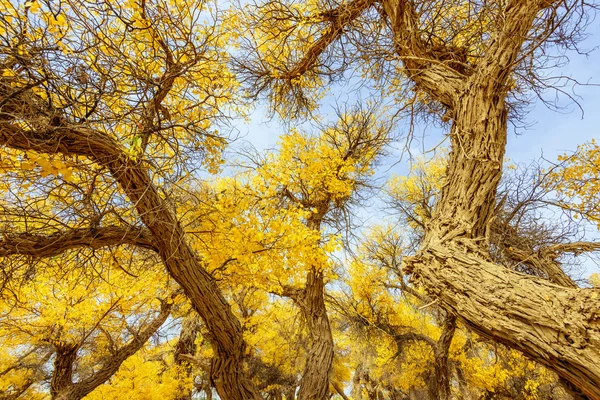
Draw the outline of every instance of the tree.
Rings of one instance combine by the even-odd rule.
[[[457,315],[470,328],[479,334],[520,350],[528,356],[552,369],[591,398],[600,398],[600,350],[596,339],[600,333],[597,321],[600,305],[597,289],[566,287],[550,283],[546,279],[520,274],[490,259],[488,243],[504,159],[509,112],[519,109],[510,96],[528,88],[540,89],[539,63],[550,60],[542,55],[551,45],[573,45],[586,22],[587,3],[576,1],[545,1],[461,2],[390,0],[371,2],[358,0],[334,5],[267,3],[267,12],[254,19],[269,27],[273,39],[290,45],[254,47],[254,58],[239,67],[258,91],[268,89],[273,104],[290,110],[292,100],[301,99],[308,82],[320,83],[315,78],[348,66],[354,54],[366,49],[370,37],[386,50],[380,64],[389,56],[388,70],[396,71],[398,82],[410,82],[412,89],[421,94],[423,103],[432,103],[450,124],[449,136],[451,147],[446,173],[446,180],[417,254],[404,260],[406,272],[448,311]],[[367,37],[359,30],[370,22],[378,25],[377,31]],[[458,5],[463,14],[439,12],[452,5]],[[277,63],[269,62],[275,47]],[[356,52],[348,52],[347,42],[355,47]]]
[[[3,345],[2,395],[8,398],[43,396],[48,390],[43,383],[49,384],[49,392],[53,399],[81,399],[109,380],[125,361],[142,349],[150,338],[155,335],[171,314],[175,296],[162,269],[142,263],[124,268],[123,252],[118,250],[111,254],[77,263],[77,258],[84,259],[85,254],[78,254],[74,257],[58,257],[36,264],[38,270],[33,278],[13,289],[14,298],[3,301],[1,312],[0,339]],[[68,264],[75,264],[75,268],[70,268]],[[101,269],[97,274],[93,268]]]
[[[358,108],[339,112],[333,124],[321,127],[318,134],[306,134],[294,130],[281,137],[278,151],[269,153],[261,159],[248,155],[246,166],[234,179],[223,179],[194,200],[190,215],[194,232],[201,232],[195,245],[200,253],[205,252],[207,259],[215,261],[212,267],[216,277],[224,277],[233,288],[233,292],[247,292],[243,288],[257,289],[290,298],[301,312],[303,324],[308,340],[303,349],[304,370],[300,375],[298,398],[324,398],[329,392],[329,375],[334,357],[334,342],[325,302],[325,284],[334,277],[333,264],[329,254],[338,247],[338,235],[327,232],[328,228],[335,228],[341,219],[347,220],[352,205],[360,200],[361,190],[368,186],[373,167],[389,140],[387,124],[378,123],[373,110]],[[286,368],[279,368],[278,377],[288,381],[297,372]],[[278,367],[278,357],[262,357],[261,362]],[[258,326],[264,325],[275,331],[280,331],[266,320]],[[249,318],[243,311],[239,313],[244,326]],[[264,345],[255,351],[270,354]],[[269,301],[264,300],[261,308],[270,309]],[[194,215],[204,215],[203,221],[198,223]],[[271,338],[272,334],[259,329],[263,336]],[[259,361],[253,357],[251,364],[260,365]],[[252,329],[256,329],[256,319],[252,318]],[[218,199],[215,204],[208,201],[214,197]]]
[[[564,154],[558,158],[559,164],[549,169],[548,174],[550,179],[547,185],[557,190],[562,199],[558,199],[557,203],[562,207],[580,215],[591,222],[598,224],[600,218],[598,206],[599,202],[598,195],[600,188],[598,187],[600,180],[600,147],[593,139],[591,142],[579,145],[577,150],[574,154],[568,155]],[[576,219],[579,215],[574,216]]]
[[[357,257],[348,268],[347,294],[338,293],[330,300],[348,327],[343,334],[350,335],[351,351],[357,353],[350,358],[356,363],[353,382],[354,397],[359,398],[359,393],[367,391],[369,398],[377,398],[377,393],[430,399],[451,398],[469,399],[486,397],[531,399],[570,398],[561,389],[555,375],[536,363],[528,360],[518,352],[481,338],[456,323],[456,319],[446,314],[419,290],[404,282],[401,267],[402,257],[410,254],[410,240],[403,240],[402,236],[411,236],[404,231],[401,236],[392,223],[389,227],[374,226],[365,236],[357,253]]]
[[[308,214],[305,220],[306,227],[321,240],[324,235],[325,224],[329,221],[339,221],[340,216],[348,213],[351,202],[357,200],[360,189],[366,187],[374,163],[382,153],[389,139],[389,126],[377,122],[375,114],[366,108],[339,112],[337,122],[332,126],[323,128],[319,137],[313,138],[301,136],[293,132],[286,137],[277,159],[268,159],[257,171],[260,178],[265,180],[265,185],[274,190],[282,201]],[[307,269],[305,283],[299,286],[283,285],[283,295],[291,298],[301,311],[309,333],[308,356],[300,384],[298,399],[325,399],[329,390],[329,376],[334,354],[334,343],[324,298],[328,259],[305,262]]]
[[[215,350],[210,378],[223,398],[234,399],[260,398],[244,372],[243,363],[245,347],[241,326],[213,277],[208,273],[206,262],[193,251],[174,211],[174,199],[170,194],[182,177],[201,161],[210,171],[218,167],[226,140],[213,123],[235,107],[236,82],[224,63],[225,53],[222,48],[230,36],[216,22],[216,16],[205,2],[92,2],[67,0],[59,3],[28,2],[23,5],[4,2],[7,12],[2,14],[0,100],[0,142],[4,157],[15,171],[16,182],[36,182],[36,188],[27,192],[24,210],[8,214],[7,232],[37,234],[30,246],[35,255],[55,254],[74,247],[107,247],[126,241],[134,246],[150,248],[157,253],[174,280],[178,282],[205,323]],[[22,224],[35,202],[61,190],[56,209],[64,212],[35,216],[39,222],[30,233],[31,224]]]

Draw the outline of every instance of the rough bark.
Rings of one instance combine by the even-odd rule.
[[[445,185],[431,224],[417,256],[406,261],[414,280],[422,284],[429,294],[438,298],[442,306],[460,316],[470,328],[483,335],[520,350],[533,359],[553,369],[592,398],[600,399],[600,303],[598,290],[569,288],[556,285],[544,280],[515,272],[491,262],[487,254],[485,239],[494,204],[495,193],[500,177],[506,139],[506,113],[502,91],[488,83],[489,78],[480,77],[460,98],[451,135],[453,148]]]
[[[343,33],[346,26],[352,22],[366,10],[372,6],[375,2],[374,0],[353,0],[344,4],[337,9],[323,12],[318,16],[330,22],[328,29],[324,32],[314,45],[310,47],[302,59],[291,68],[283,77],[286,79],[294,79],[306,73],[314,64],[331,43],[340,38]]]
[[[440,400],[447,400],[451,399],[450,372],[448,361],[449,350],[456,328],[456,317],[452,316],[446,316],[440,337],[434,347],[434,372],[431,378],[430,391],[430,397]]]
[[[331,367],[334,353],[333,338],[324,299],[324,283],[322,271],[313,270],[308,274],[305,288],[292,298],[299,307],[306,322],[309,338],[307,361],[300,382],[300,389],[298,395],[298,400],[321,400],[326,399],[329,388],[329,374]]]
[[[74,364],[77,357],[77,353],[79,349],[79,345],[70,343],[56,344],[55,360],[53,366],[53,372],[50,385],[50,392],[52,399],[66,399],[70,398],[70,390],[73,385],[72,378]]]
[[[38,130],[25,130],[10,122],[0,122],[0,145],[22,150],[34,150],[44,153],[56,153],[85,156],[107,168],[135,207],[142,221],[151,233],[154,245],[171,276],[181,285],[196,310],[202,318],[211,334],[211,340],[215,354],[211,368],[211,378],[214,386],[223,398],[234,400],[260,399],[260,395],[244,372],[243,363],[245,344],[242,334],[242,327],[211,275],[205,270],[203,262],[194,252],[185,239],[183,230],[167,203],[161,196],[151,180],[144,163],[130,158],[123,152],[117,142],[107,135],[90,129],[77,129],[64,123]]]
[[[463,75],[446,62],[440,61],[439,56],[432,54],[431,49],[421,36],[419,29],[420,22],[412,1],[404,0],[384,0],[383,4],[384,14],[388,21],[393,34],[396,50],[404,64],[404,68],[409,78],[415,82],[419,87],[428,92],[446,106],[452,107],[456,98],[462,86]],[[447,49],[446,53],[453,53]],[[440,51],[445,50],[440,47]]]
[[[453,123],[451,134],[452,151],[446,175],[447,179],[421,247],[416,256],[406,259],[407,272],[413,272],[413,280],[424,286],[429,295],[437,297],[442,306],[459,316],[472,329],[482,335],[523,351],[526,355],[556,371],[560,376],[579,388],[592,399],[600,399],[600,292],[596,289],[577,289],[556,285],[546,280],[518,273],[491,262],[487,252],[487,235],[500,179],[506,142],[507,116],[505,101],[506,83],[525,37],[539,11],[553,4],[549,1],[515,1],[506,4],[503,29],[492,38],[485,58],[480,62],[477,72],[467,79],[464,86],[452,103]]]
[[[53,400],[77,400],[81,399],[87,395],[100,385],[106,382],[120,367],[123,362],[142,348],[147,341],[162,325],[170,314],[173,304],[164,302],[158,315],[138,334],[127,344],[108,356],[100,368],[89,377],[77,382],[73,382],[73,368],[81,344],[62,343],[60,342],[54,344],[56,350],[53,373],[50,386],[50,392]]]
[[[317,266],[313,266],[307,275],[304,287],[300,289],[291,287],[285,287],[283,295],[291,298],[301,311],[308,333],[308,352],[305,367],[299,385],[299,389],[297,397],[300,400],[325,400],[329,393],[329,375],[333,361],[334,351],[333,337],[325,303],[325,285],[323,271]],[[316,231],[320,231],[322,219],[329,209],[329,199],[311,205],[320,210],[307,221],[307,226]]]
[[[196,346],[195,341],[201,328],[201,324],[199,318],[195,312],[191,312],[183,321],[178,341],[175,347],[174,358],[176,364],[182,367],[187,377],[193,379],[194,367],[193,363],[186,359],[183,355],[189,355],[193,357],[196,352]],[[176,400],[191,400],[192,398],[193,384],[188,387],[184,387],[180,385],[180,392]]]
[[[78,228],[46,235],[27,233],[4,235],[0,240],[0,257],[15,255],[23,255],[39,258],[56,256],[68,250],[85,247],[95,249],[126,244],[155,251],[150,234],[147,230],[133,227],[107,226],[92,228]]]

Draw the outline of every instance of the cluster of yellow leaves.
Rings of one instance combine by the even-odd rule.
[[[7,15],[1,20],[14,19],[20,23],[0,32],[0,39],[9,44],[24,33],[28,38],[28,43],[21,43],[23,56],[31,58],[41,79],[32,89],[42,100],[47,100],[74,120],[85,121],[88,125],[117,139],[134,159],[141,151],[141,131],[161,125],[159,136],[152,136],[145,154],[162,160],[163,171],[168,171],[187,159],[173,144],[191,149],[197,155],[202,152],[205,167],[212,172],[217,171],[223,161],[221,155],[227,142],[212,122],[229,110],[244,111],[236,102],[239,83],[227,67],[227,46],[231,39],[229,32],[216,24],[209,1],[136,1],[116,2],[105,0],[98,4],[84,0],[63,0],[56,9],[52,4],[33,0],[23,4],[7,2]],[[32,71],[7,68],[0,73],[13,78],[12,85],[18,87],[30,84]],[[59,49],[50,58],[40,59],[39,47]],[[153,113],[153,124],[148,128],[147,119]],[[161,98],[160,104],[154,104],[154,98]]]
[[[295,307],[290,300],[278,299],[270,299],[270,301],[264,301],[259,310],[254,313],[245,323],[245,337],[253,355],[260,357],[266,364],[277,367],[282,373],[294,376],[300,373],[304,364],[303,356],[304,352],[298,341],[300,324]]]
[[[273,292],[280,292],[282,284],[297,286],[303,281],[304,272],[312,265],[329,266],[329,258],[327,254],[337,248],[339,240],[335,234],[322,237],[321,232],[309,229],[304,222],[310,213],[294,206],[282,209],[276,198],[261,198],[263,193],[241,177],[215,180],[211,185],[205,185],[198,193],[196,198],[190,201],[186,215],[186,228],[192,239],[192,245],[207,261],[209,270],[219,279],[226,279],[227,285],[240,286],[250,286]]]
[[[116,252],[112,254],[104,254],[102,259],[94,260],[90,254],[82,253],[77,255],[61,257],[38,263],[33,279],[21,285],[14,291],[18,301],[1,301],[0,312],[3,322],[0,326],[0,340],[3,344],[0,354],[0,359],[6,361],[3,365],[18,365],[17,360],[25,355],[25,364],[32,364],[34,368],[17,368],[0,377],[0,388],[17,387],[31,375],[45,369],[47,361],[40,354],[47,353],[52,347],[67,344],[81,344],[81,356],[77,363],[80,371],[92,370],[109,354],[112,346],[120,347],[130,340],[127,328],[132,318],[142,321],[153,316],[160,307],[159,298],[166,299],[170,290],[168,278],[160,266],[132,265],[126,254]],[[28,391],[27,398],[36,398],[45,388],[34,385]],[[102,332],[110,332],[110,342]],[[132,269],[126,273],[123,264]],[[87,257],[92,261],[84,262]],[[34,382],[42,380],[38,377]]]
[[[562,155],[557,159],[562,163],[557,167],[548,172],[549,182],[558,193],[566,196],[565,207],[586,216],[590,220],[596,223],[600,229],[600,197],[600,146],[593,138],[590,142],[580,145],[577,150],[573,155]],[[573,215],[577,218],[577,214]]]
[[[111,400],[128,399],[151,400],[174,400],[180,398],[182,387],[191,387],[193,383],[190,376],[183,372],[182,367],[174,364],[170,351],[173,345],[172,343],[166,343],[159,346],[142,349],[126,360],[107,384],[102,385],[85,397],[86,400]]]
[[[378,127],[373,120],[366,133],[342,131],[338,126],[327,128],[317,136],[306,135],[294,130],[281,138],[279,152],[268,154],[263,165],[258,171],[258,178],[255,183],[268,196],[273,196],[282,191],[290,193],[302,202],[316,208],[322,202],[345,201],[357,188],[360,182],[374,173],[372,164],[381,150],[381,144],[370,147],[353,148],[352,138],[367,144],[377,133]],[[338,123],[345,127],[352,126],[353,120],[358,117],[350,113],[342,115]],[[355,126],[356,131],[363,128]]]

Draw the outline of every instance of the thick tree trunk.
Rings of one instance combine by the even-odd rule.
[[[300,383],[300,389],[298,395],[298,400],[326,400],[329,389],[329,374],[333,359],[334,352],[333,339],[324,299],[324,281],[322,271],[313,270],[308,275],[305,288],[293,299],[299,307],[306,322],[309,336],[308,355],[304,371]]]
[[[50,385],[50,393],[53,400],[61,400],[70,398],[71,393],[73,373],[73,367],[76,359],[79,346],[68,344],[64,344],[55,346],[56,348],[53,373]]]
[[[437,297],[442,306],[461,317],[469,327],[479,334],[520,350],[533,359],[551,368],[594,399],[600,399],[600,291],[592,289],[577,289],[558,286],[546,280],[511,271],[490,261],[486,237],[490,224],[497,186],[500,179],[505,146],[507,113],[504,104],[504,91],[483,75],[465,90],[456,107],[451,135],[452,149],[446,181],[431,224],[424,238],[422,247],[415,257],[405,259],[408,271],[412,271],[413,279],[425,287],[429,295]]]

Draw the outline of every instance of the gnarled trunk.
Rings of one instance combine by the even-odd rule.
[[[299,307],[306,322],[309,336],[308,355],[304,371],[300,383],[300,389],[298,395],[298,400],[326,400],[329,389],[329,374],[334,356],[333,338],[324,299],[324,281],[322,271],[313,270],[308,275],[305,288],[294,296],[294,300]]]
[[[243,364],[245,348],[241,325],[215,281],[205,268],[205,263],[192,249],[186,240],[184,232],[167,202],[162,198],[152,180],[144,162],[133,160],[123,152],[121,146],[112,138],[104,133],[88,129],[71,126],[66,122],[54,117],[52,126],[48,126],[43,130],[27,130],[11,122],[0,122],[0,145],[20,150],[35,150],[42,153],[86,156],[108,169],[113,177],[135,207],[142,221],[150,231],[153,244],[170,274],[181,286],[195,309],[202,318],[211,334],[210,338],[214,351],[214,357],[211,369],[211,379],[220,396],[229,400],[238,400],[261,399],[260,395],[246,374]]]
[[[491,262],[487,252],[486,235],[490,225],[497,185],[500,180],[506,140],[507,113],[505,108],[504,91],[486,76],[475,77],[459,99],[454,114],[454,123],[451,134],[452,149],[446,181],[431,223],[417,256],[405,259],[408,271],[412,271],[413,279],[425,287],[429,295],[436,297],[443,307],[460,316],[468,326],[479,334],[520,350],[534,360],[547,366],[582,390],[589,398],[600,399],[600,290],[561,287],[542,279],[518,273]]]
[[[74,366],[80,345],[66,344],[59,341],[54,344],[56,350],[53,373],[50,386],[50,393],[53,400],[79,400],[91,393],[95,388],[109,380],[118,370],[123,362],[142,348],[147,341],[162,325],[170,314],[172,303],[163,302],[159,314],[140,332],[129,342],[105,359],[101,367],[90,376],[77,382],[73,382]]]

